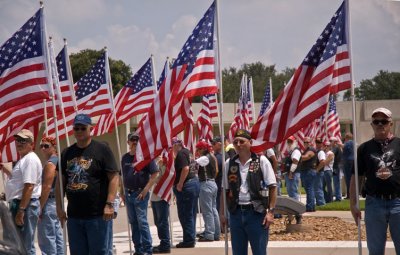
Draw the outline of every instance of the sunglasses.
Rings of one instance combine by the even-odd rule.
[[[16,142],[20,144],[25,144],[29,141],[26,139],[20,138],[16,138],[18,139],[15,139],[15,143]]]
[[[45,148],[46,149],[50,148],[50,145],[48,144],[40,144],[40,148]]]
[[[138,142],[139,139],[137,138],[132,138],[128,140],[131,142]]]
[[[376,119],[371,122],[375,125],[379,125],[381,124],[383,125],[387,125],[390,121],[386,119],[382,119],[380,120]]]
[[[88,128],[84,126],[78,127],[80,126],[77,126],[73,127],[73,130],[76,131],[86,131],[87,129]]]
[[[244,140],[236,140],[232,142],[234,143],[232,144],[236,145],[240,144],[241,145],[246,143],[246,141]]]

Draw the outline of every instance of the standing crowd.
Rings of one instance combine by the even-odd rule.
[[[34,240],[36,230],[41,254],[65,254],[62,227],[67,227],[70,254],[113,254],[113,220],[117,215],[120,197],[126,207],[136,255],[171,253],[171,241],[169,223],[169,202],[150,191],[167,169],[168,159],[161,155],[140,170],[134,168],[136,148],[140,138],[136,133],[130,133],[127,138],[129,151],[123,155],[119,167],[110,148],[106,143],[97,141],[91,138],[92,120],[88,115],[78,114],[74,120],[74,135],[77,142],[62,151],[60,163],[55,138],[43,137],[39,145],[45,161],[44,166],[34,151],[35,140],[31,131],[23,129],[14,136],[20,160],[10,168],[1,163],[0,168],[6,175],[5,195],[13,218],[21,236],[28,254],[36,254]],[[304,150],[300,149],[295,138],[291,135],[286,141],[287,149],[283,154],[273,148],[258,154],[251,152],[252,138],[248,130],[238,129],[231,144],[226,138],[217,136],[209,141],[201,140],[197,143],[195,156],[183,145],[181,140],[175,137],[168,152],[173,153],[175,174],[173,190],[176,200],[178,216],[183,232],[183,239],[175,248],[194,248],[197,242],[212,242],[218,240],[224,231],[230,230],[233,254],[247,254],[249,242],[253,254],[266,254],[270,225],[279,214],[275,213],[276,198],[285,182],[288,196],[300,202],[300,186],[304,187],[306,195],[306,212],[314,212],[318,206],[342,200],[341,178],[344,177],[347,188],[346,199],[351,198],[351,210],[357,224],[362,215],[356,205],[352,133],[346,133],[344,143],[332,136],[329,140],[303,138]],[[389,131],[392,123],[390,110],[381,107],[373,112],[371,124],[375,134],[374,138],[358,148],[359,175],[367,178],[362,193],[367,197],[366,214],[367,238],[370,254],[381,254],[386,240],[386,229],[389,225],[397,252],[399,247],[400,235],[394,226],[398,223],[400,184],[398,180],[400,153],[398,139]],[[160,243],[154,247],[146,214],[150,201]],[[201,211],[204,222],[204,231],[196,234],[196,214]],[[69,203],[65,212],[62,199],[65,195]],[[297,225],[301,223],[302,215],[295,215]]]

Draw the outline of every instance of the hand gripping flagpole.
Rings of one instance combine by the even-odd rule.
[[[223,115],[223,96],[222,75],[220,57],[220,37],[219,14],[219,1],[215,0],[216,5],[216,9],[215,13],[216,17],[217,46],[216,67],[218,71],[217,74],[217,82],[219,90],[219,98],[220,96],[219,104],[219,119],[220,131],[221,139],[224,139],[225,135],[224,134],[224,125],[222,117]],[[228,255],[228,244],[227,227],[227,223],[224,227],[225,247],[225,255]],[[222,194],[223,196],[224,212],[225,219],[227,219],[226,200],[226,193],[224,188]],[[223,161],[221,172],[222,170],[222,176],[225,176],[225,154],[223,150],[222,157],[222,163]],[[224,178],[222,181],[224,182]],[[215,48],[215,43],[214,46]]]
[[[115,109],[114,98],[113,94],[111,76],[110,72],[107,47],[104,48],[105,52],[105,59],[106,75],[106,79],[109,86],[109,92],[112,108],[112,114],[114,122],[114,127],[117,144],[117,145],[118,156],[120,160],[122,157],[120,143],[119,139],[119,135],[116,116]],[[129,254],[132,254],[131,233],[129,221],[128,216],[127,218],[128,235],[129,249]],[[126,194],[124,186],[123,181],[122,182],[121,188],[124,195]],[[124,177],[122,169],[120,170],[122,179],[124,181]],[[128,215],[128,206],[125,206],[126,212],[127,217]]]
[[[351,33],[351,25],[350,4],[350,0],[345,0],[346,20],[346,25],[347,41],[349,49],[348,50],[350,62],[351,87],[352,109],[352,115],[353,135],[354,139],[353,140],[354,162],[355,176],[355,187],[356,203],[356,207],[359,211],[360,208],[359,195],[359,177],[358,173],[357,150],[357,136],[356,115],[355,106],[356,108],[355,100],[354,87],[355,85],[354,80],[354,76],[352,66],[353,60],[352,62]],[[357,218],[358,236],[358,255],[362,255],[361,229],[361,223],[360,218]]]

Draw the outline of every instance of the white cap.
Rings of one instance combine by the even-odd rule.
[[[379,113],[383,113],[386,117],[391,118],[392,116],[392,112],[389,110],[385,108],[379,108],[375,109],[372,113],[372,118],[375,114]]]

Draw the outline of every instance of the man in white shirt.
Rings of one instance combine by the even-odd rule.
[[[34,137],[31,131],[23,129],[15,135],[14,135],[17,151],[21,158],[15,165],[12,170],[7,169],[0,164],[0,168],[7,176],[7,180],[5,188],[6,198],[10,205],[10,210],[23,239],[25,248],[26,248],[28,254],[35,254],[34,237],[40,210],[40,204],[39,200],[41,193],[41,187],[42,165],[40,160],[37,155],[33,152],[34,146]]]

